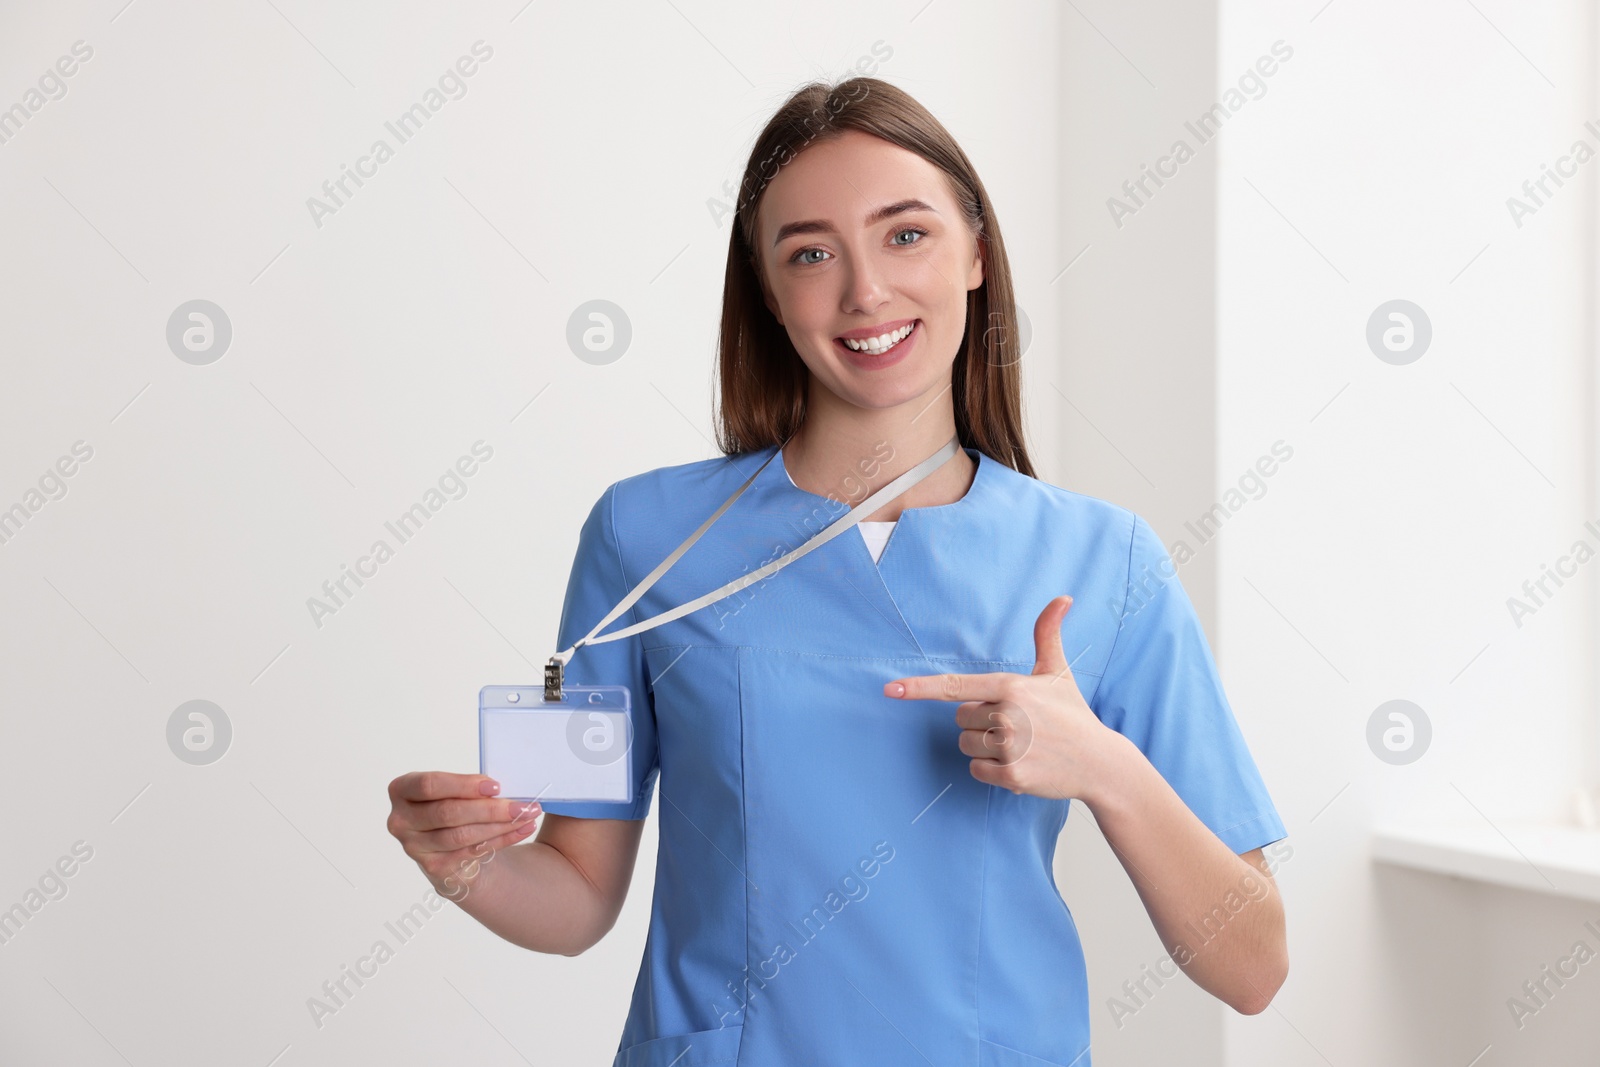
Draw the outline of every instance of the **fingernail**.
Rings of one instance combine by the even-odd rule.
[[[905,692],[905,688],[903,684],[896,682],[887,684],[887,691],[888,695],[895,697],[903,696]]]
[[[539,814],[543,810],[537,801],[525,803],[518,811],[515,817],[514,821],[519,821]]]
[[[487,796],[492,796],[496,794],[500,791],[500,787],[498,783],[491,780],[486,780],[480,784],[480,794]]]

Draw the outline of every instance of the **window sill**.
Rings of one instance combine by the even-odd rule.
[[[1502,886],[1600,903],[1600,831],[1549,823],[1500,821],[1498,830],[1481,819],[1474,823],[1433,823],[1382,827],[1373,832],[1371,855],[1375,861]]]

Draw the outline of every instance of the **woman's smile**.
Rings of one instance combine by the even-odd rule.
[[[921,319],[901,320],[900,324],[885,324],[887,328],[875,327],[851,331],[846,335],[834,338],[833,344],[837,352],[853,366],[868,370],[884,369],[901,361],[911,350],[921,335]]]

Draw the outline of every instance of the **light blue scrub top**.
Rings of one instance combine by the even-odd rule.
[[[567,668],[567,684],[626,684],[632,690],[634,802],[545,802],[548,814],[641,820],[660,778],[659,846],[648,938],[613,1067],[881,1067],[892,1064],[980,1067],[1091,1067],[1088,989],[1079,935],[1053,880],[1052,857],[1071,802],[1017,794],[972,778],[951,701],[902,701],[881,695],[885,681],[918,674],[1033,670],[1033,622],[1054,595],[1074,595],[1061,632],[1074,679],[1098,718],[1133,741],[1196,815],[1237,854],[1285,838],[1286,832],[1236,724],[1203,631],[1157,535],[1132,511],[1028,477],[968,447],[978,469],[964,498],[948,505],[904,509],[878,564],[853,529],[737,594],[638,635],[577,649]],[[771,448],[648,471],[608,486],[583,525],[560,622],[558,648],[579,640],[774,452]],[[848,509],[793,485],[780,456],[609,632],[684,603],[797,547]]]

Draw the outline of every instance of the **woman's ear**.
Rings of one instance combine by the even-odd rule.
[[[973,263],[969,271],[966,288],[970,291],[978,288],[983,284],[985,277],[987,243],[981,235],[976,239]]]

